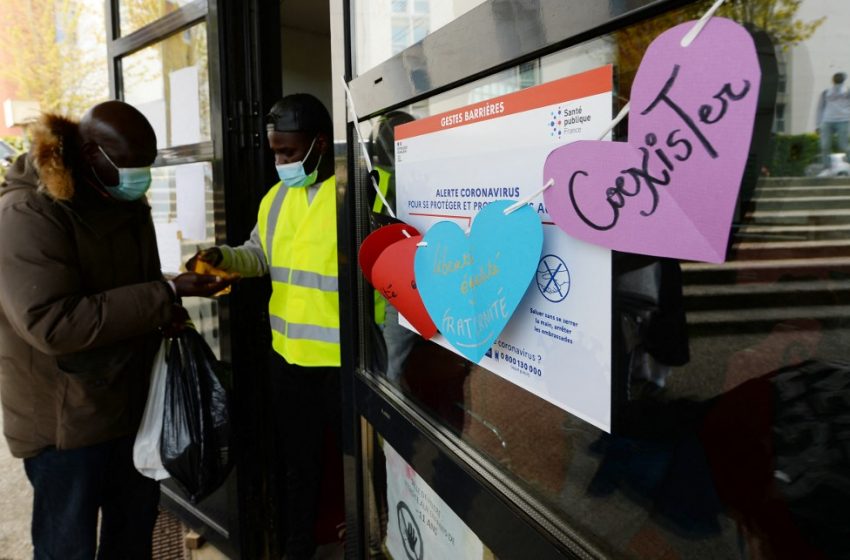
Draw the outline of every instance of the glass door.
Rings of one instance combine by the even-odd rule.
[[[761,72],[754,130],[723,263],[704,263],[611,251],[610,272],[586,283],[575,260],[597,249],[593,245],[562,257],[573,276],[569,291],[557,294],[569,307],[581,286],[602,287],[590,298],[610,334],[609,426],[558,402],[558,381],[572,377],[591,381],[596,372],[567,360],[554,363],[502,338],[491,349],[500,358],[472,362],[448,347],[407,332],[387,337],[388,322],[376,337],[371,290],[357,267],[357,250],[370,229],[371,187],[357,147],[349,145],[349,178],[342,212],[354,225],[340,236],[341,261],[348,262],[343,312],[344,367],[353,370],[348,396],[352,424],[348,451],[362,467],[346,483],[358,487],[356,549],[363,558],[423,558],[423,548],[460,540],[477,545],[475,558],[847,558],[848,455],[847,450],[848,380],[847,141],[847,33],[832,16],[849,13],[844,2],[833,0],[793,2],[742,0],[726,3],[717,14],[741,23],[752,36]],[[631,0],[591,3],[572,0],[457,2],[351,0],[346,65],[363,135],[372,138],[373,165],[381,165],[381,146],[395,147],[396,199],[423,213],[416,197],[403,198],[404,189],[431,188],[429,207],[444,215],[452,196],[486,186],[505,187],[521,179],[505,162],[475,160],[487,138],[470,135],[435,159],[434,168],[415,167],[413,144],[380,133],[385,122],[407,125],[405,140],[435,121],[448,127],[499,106],[503,97],[603,69],[610,92],[605,123],[631,99],[631,123],[638,129],[632,82],[650,41],[672,27],[700,17],[714,2]],[[544,286],[532,281],[528,290],[544,293],[563,266],[542,256]],[[571,334],[544,316],[533,342]],[[457,159],[472,160],[490,183],[477,185]],[[526,390],[528,375],[542,377],[550,392]],[[499,137],[519,152],[520,125]],[[401,158],[418,173],[411,185],[402,185]],[[542,119],[534,133],[571,132]],[[580,321],[571,337],[593,349]],[[615,142],[628,139],[628,120],[612,131]],[[572,127],[577,108],[564,105]],[[487,174],[490,165],[502,172],[502,178]]]
[[[106,8],[111,96],[134,105],[149,119],[157,135],[158,149],[149,196],[164,275],[176,274],[199,247],[221,244],[239,245],[246,240],[256,220],[256,208],[270,180],[268,166],[263,166],[261,108],[280,93],[277,79],[263,79],[263,64],[279,68],[279,49],[268,49],[261,58],[265,38],[276,35],[264,22],[278,21],[278,3],[259,2],[226,3],[213,0],[111,0]],[[263,397],[268,394],[264,351],[270,341],[265,313],[267,286],[261,281],[251,281],[234,288],[231,294],[216,299],[188,298],[183,302],[196,327],[219,358],[233,365],[233,397],[236,435],[235,468],[221,489],[194,505],[171,480],[161,485],[164,506],[231,558],[263,557],[274,529],[266,521],[274,517],[265,499],[268,476],[269,438],[264,437],[268,408]]]

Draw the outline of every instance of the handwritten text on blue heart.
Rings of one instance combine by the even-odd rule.
[[[414,263],[416,282],[427,311],[443,335],[461,354],[477,364],[504,328],[525,293],[536,270],[543,241],[542,225],[536,213],[526,205],[506,216],[503,211],[514,201],[500,200],[489,204],[476,215],[469,236],[453,222],[443,221],[433,225],[423,237],[427,245],[417,249]]]

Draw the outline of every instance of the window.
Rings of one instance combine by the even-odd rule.
[[[692,558],[847,557],[847,506],[850,471],[841,433],[848,414],[850,295],[850,273],[844,256],[850,249],[849,222],[841,204],[850,188],[846,167],[824,168],[813,115],[820,95],[850,57],[841,22],[850,17],[850,4],[804,0],[785,23],[802,32],[794,39],[774,34],[774,51],[787,51],[785,98],[777,75],[764,75],[761,109],[775,118],[757,131],[743,179],[726,263],[710,264],[613,253],[613,335],[615,350],[611,389],[621,398],[616,405],[619,427],[610,434],[435,344],[413,337],[399,375],[389,375],[376,364],[368,375],[387,379],[380,389],[403,397],[479,453],[482,459],[548,508],[553,519],[568,525],[606,556],[636,558]],[[418,119],[609,64],[614,65],[614,114],[629,98],[631,84],[646,47],[662,31],[703,12],[712,2],[699,2],[424,100],[404,109]],[[719,14],[734,18],[748,16],[729,6]],[[370,526],[370,537],[380,545],[381,531]],[[560,375],[575,374],[568,363],[561,365]],[[373,513],[377,520],[383,516],[378,499]],[[651,285],[651,294],[632,288]]]
[[[127,35],[138,29],[147,25],[180,8],[189,4],[195,0],[170,0],[166,1],[152,0],[119,0],[120,32],[121,37]]]
[[[427,0],[358,0],[353,3],[355,39],[356,43],[355,56],[355,71],[360,74],[408,48],[422,40],[430,34],[484,2],[484,0],[447,0],[439,2],[431,2]]]
[[[159,149],[163,148],[210,141],[210,117],[209,82],[206,25],[200,24],[173,35],[154,45],[129,55],[121,60],[124,100],[138,108],[150,121],[157,135]]]

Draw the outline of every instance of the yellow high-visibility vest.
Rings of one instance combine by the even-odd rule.
[[[388,194],[389,186],[389,181],[391,176],[390,172],[379,166],[375,166],[374,169],[377,173],[379,178],[378,184],[378,188],[383,196],[386,198]],[[383,209],[383,203],[381,197],[376,195],[372,210],[375,213],[381,213]]]
[[[272,291],[269,308],[273,348],[290,363],[302,366],[340,366],[338,274],[335,177],[331,176],[321,184],[312,202],[308,205],[306,188],[286,188],[279,182],[266,194],[261,203],[258,216],[258,230],[272,280]]]
[[[374,319],[376,324],[381,325],[385,322],[387,300],[376,290],[374,290]],[[373,167],[377,172],[379,177],[378,188],[383,196],[387,197],[391,173],[379,166]],[[372,210],[375,213],[381,213],[383,209],[383,203],[381,198],[376,195]]]

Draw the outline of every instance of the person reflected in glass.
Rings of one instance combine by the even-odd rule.
[[[832,80],[834,84],[822,92],[819,98],[817,109],[817,116],[816,120],[820,139],[822,162],[825,172],[832,172],[833,141],[840,152],[849,158],[848,147],[848,134],[850,134],[850,92],[845,84],[846,76],[844,72],[834,73]]]
[[[394,210],[396,197],[395,182],[395,127],[416,120],[410,115],[402,111],[392,111],[381,117],[377,125],[372,132],[370,140],[374,162],[374,171],[379,190],[388,203]],[[416,333],[399,324],[399,313],[375,290],[375,323],[381,327],[381,332],[386,348],[386,377],[395,384],[400,383],[405,362],[418,338]],[[375,194],[372,209],[372,227],[378,227],[388,222],[389,211],[381,198]]]

